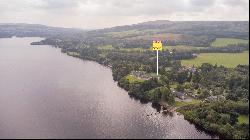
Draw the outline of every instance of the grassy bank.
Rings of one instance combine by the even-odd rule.
[[[211,46],[214,47],[223,47],[228,45],[241,44],[245,44],[249,43],[249,40],[238,39],[232,38],[218,38],[213,42],[212,42]]]
[[[183,60],[181,61],[182,65],[187,66],[201,66],[202,63],[209,63],[214,65],[217,64],[218,66],[222,65],[229,68],[233,68],[240,64],[247,65],[249,65],[249,53],[247,50],[246,52],[240,53],[203,53],[198,55],[197,58],[188,60]]]

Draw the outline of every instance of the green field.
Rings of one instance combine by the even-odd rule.
[[[241,44],[239,43],[245,44],[249,43],[249,40],[238,39],[230,38],[218,38],[213,42],[212,42],[211,46],[216,47],[223,47],[228,45],[237,44]]]
[[[241,124],[246,123],[244,124],[249,124],[249,116],[247,115],[239,115],[238,119],[238,123]]]
[[[180,52],[181,51],[188,51],[195,50],[204,49],[204,47],[197,47],[182,45],[179,45],[175,46],[164,46],[163,48],[164,50],[168,50],[171,51],[175,49],[175,50]]]
[[[98,49],[105,50],[109,50],[113,49],[113,46],[111,45],[107,45],[103,46],[98,46]]]
[[[175,49],[175,50],[180,51],[188,51],[196,49],[194,48],[196,47],[182,45],[179,45],[175,46],[164,46],[163,48],[164,50],[168,50],[171,51]]]
[[[132,75],[127,75],[126,78],[129,82],[129,83],[133,83],[144,82],[146,80],[140,79],[139,79],[136,77]]]
[[[130,30],[119,32],[112,32],[106,33],[108,36],[113,37],[119,38],[123,38],[127,37],[140,35],[142,32],[136,29],[134,30]]]
[[[185,101],[176,101],[175,103],[175,107],[181,107],[189,105],[199,104],[201,101],[200,100],[192,99],[193,100],[189,102]]]
[[[130,52],[134,52],[138,51],[143,52],[147,50],[148,50],[150,49],[138,48],[122,48],[119,50]]]
[[[181,63],[182,65],[187,66],[201,66],[202,63],[209,63],[214,65],[217,64],[218,66],[222,65],[226,67],[231,68],[235,67],[240,64],[250,65],[249,64],[249,52],[247,51],[248,52],[238,53],[205,53],[199,54],[197,58],[188,60],[182,60]]]

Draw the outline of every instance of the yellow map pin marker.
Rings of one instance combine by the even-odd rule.
[[[161,41],[153,41],[152,48],[152,50],[156,50],[157,52],[157,76],[158,74],[158,52],[159,50],[162,51],[163,46]]]
[[[163,46],[161,41],[153,41],[152,49],[154,50],[158,50],[162,51]]]

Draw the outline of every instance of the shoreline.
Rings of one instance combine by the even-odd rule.
[[[155,103],[151,101],[146,101],[147,103],[156,104],[156,106],[160,106],[155,108],[152,105],[151,107],[155,109],[156,109],[156,111],[161,113],[164,114],[169,114],[176,113],[178,115],[182,115],[184,120],[185,120],[194,125],[199,131],[203,131],[209,135],[213,137],[218,137],[218,139],[223,138],[220,134],[211,132],[207,130],[201,126],[185,118],[185,115],[179,111],[177,110],[182,107],[175,107],[177,106],[167,104],[167,102],[161,102]],[[62,52],[61,50],[61,53],[63,53],[69,56],[77,58],[82,60],[91,61],[100,64],[100,65],[110,69],[112,73],[112,67],[111,67],[108,65],[106,65],[97,61],[85,59],[83,59],[77,56],[70,55],[66,52]],[[118,81],[113,80],[118,84],[117,85],[118,87],[126,91],[129,96],[137,100],[141,101],[143,100],[137,97],[133,97],[135,96],[130,95],[126,89],[120,86],[119,87]],[[58,47],[53,46],[53,47],[58,48]],[[49,46],[51,46],[50,44]],[[113,78],[113,75],[112,76]]]
[[[177,107],[173,105],[170,105],[166,102],[161,102],[155,103],[151,101],[145,101],[148,103],[155,104],[155,107],[151,106],[153,108],[157,110],[155,111],[165,114],[169,114],[176,113],[178,115],[182,115],[184,120],[185,120],[194,125],[199,131],[203,131],[209,135],[211,135],[213,137],[218,137],[219,139],[221,138],[220,134],[214,133],[211,132],[207,130],[201,126],[200,126],[185,118],[185,115],[179,111],[177,110],[182,107]],[[109,64],[105,65],[105,64],[98,61],[93,60],[89,59],[84,59],[78,56],[74,55],[67,54],[69,53],[67,52],[63,52],[61,48],[53,45],[47,45],[55,48],[60,48],[61,53],[65,54],[72,57],[77,58],[84,61],[89,61],[94,62],[100,64],[100,65],[110,69],[113,77],[112,66],[111,68]],[[127,93],[130,97],[140,101],[143,101],[143,99],[141,99],[132,95],[129,94],[128,91],[117,83],[119,81],[117,81],[113,79],[117,84],[118,87],[126,91]],[[40,44],[42,45],[46,45],[48,44]],[[37,45],[32,45],[35,46]]]

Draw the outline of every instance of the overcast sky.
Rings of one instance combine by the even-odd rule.
[[[232,21],[241,20],[249,21],[249,0],[0,0],[0,23],[35,23],[63,27],[73,27],[87,29],[92,29],[110,27],[120,25],[124,25],[137,23],[146,21],[159,20],[175,20],[179,21],[202,20],[228,20]]]

